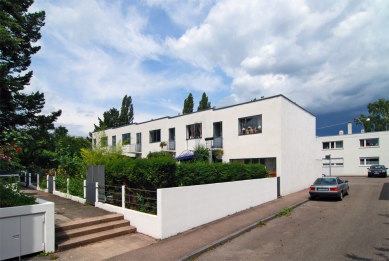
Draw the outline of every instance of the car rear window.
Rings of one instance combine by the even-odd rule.
[[[337,183],[335,178],[318,178],[314,183],[314,185],[336,185]]]

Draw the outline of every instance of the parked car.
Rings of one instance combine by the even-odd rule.
[[[368,177],[377,177],[379,176],[387,178],[387,168],[383,165],[371,165],[370,168],[366,168],[368,169]]]
[[[315,199],[317,197],[335,197],[339,199],[339,200],[343,200],[343,196],[345,195],[349,195],[349,187],[348,180],[343,180],[342,178],[338,177],[320,177],[322,178],[317,178],[315,182],[310,186],[309,193],[311,197],[311,199]]]

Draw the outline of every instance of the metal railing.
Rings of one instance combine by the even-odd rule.
[[[212,138],[207,138],[206,141],[206,147],[209,149],[219,148],[223,148],[223,141],[222,137],[214,137]]]
[[[129,152],[135,153],[142,152],[142,148],[141,144],[130,144],[129,147]]]
[[[169,141],[168,144],[168,150],[175,150],[176,148],[176,144],[174,140],[173,141]]]

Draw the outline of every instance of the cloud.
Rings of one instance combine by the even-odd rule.
[[[202,24],[189,29],[178,39],[168,38],[166,42],[172,54],[186,62],[209,71],[219,67],[232,79],[231,90],[235,93],[237,101],[247,101],[256,97],[283,94],[296,101],[303,106],[318,111],[335,111],[355,106],[355,98],[366,104],[384,92],[389,78],[387,71],[389,60],[387,55],[389,38],[386,32],[389,24],[386,16],[389,10],[389,4],[384,1],[363,2],[365,1],[334,1],[323,4],[313,1],[248,1],[238,2],[232,1],[219,1],[212,9]],[[367,89],[374,89],[378,92],[368,93]]]

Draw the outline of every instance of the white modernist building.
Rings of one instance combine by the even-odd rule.
[[[280,194],[284,195],[307,188],[315,178],[321,175],[321,161],[317,161],[315,157],[315,133],[316,117],[283,95],[278,95],[250,102],[221,108],[213,108],[188,114],[156,119],[141,123],[135,123],[117,128],[107,129],[105,133],[104,143],[112,146],[123,144],[124,153],[129,156],[136,157],[146,157],[149,152],[161,151],[161,142],[167,143],[162,149],[173,153],[177,156],[185,151],[194,149],[196,145],[202,144],[213,150],[223,151],[222,162],[263,163],[269,171],[275,171],[281,181]],[[97,133],[92,141],[96,144]]]
[[[317,159],[322,161],[322,173],[326,175],[330,175],[343,176],[357,175],[360,176],[367,176],[367,168],[371,165],[377,164],[389,166],[389,131],[372,132],[352,133],[352,125],[350,121],[348,125],[348,134],[344,134],[344,132],[340,130],[339,135],[318,137],[316,139],[316,154]],[[329,159],[328,155],[331,155],[331,163]]]

